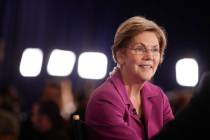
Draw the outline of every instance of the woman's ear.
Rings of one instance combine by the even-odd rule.
[[[124,50],[120,50],[116,52],[117,63],[120,65],[124,64],[125,58],[125,51]]]

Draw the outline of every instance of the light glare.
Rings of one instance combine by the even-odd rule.
[[[192,87],[196,85],[198,82],[198,65],[195,59],[189,58],[183,58],[185,59],[180,59],[176,64],[176,81],[177,81],[179,85],[186,86],[192,86]]]
[[[56,76],[66,76],[70,75],[73,69],[75,63],[76,57],[77,56],[73,53],[75,52],[62,50],[56,49],[54,49],[51,54],[49,60],[47,67],[47,71],[49,75]]]
[[[38,76],[41,70],[42,63],[43,59],[43,53],[40,49],[36,48],[28,48],[26,49],[25,49],[22,55],[22,56],[19,69],[22,76],[27,77],[34,77]]]
[[[78,72],[79,76],[85,79],[101,79],[105,77],[107,69],[107,65],[108,61],[106,55],[102,53],[98,52],[84,52],[79,56],[78,63]]]

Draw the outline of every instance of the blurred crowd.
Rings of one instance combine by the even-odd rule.
[[[46,139],[55,140],[69,140],[73,139],[73,132],[73,115],[79,115],[81,120],[85,120],[84,119],[85,108],[90,94],[94,87],[93,85],[85,83],[88,86],[84,86],[76,93],[73,92],[71,82],[68,80],[62,80],[60,81],[54,81],[46,82],[43,86],[41,95],[37,101],[33,103],[29,112],[25,113],[22,112],[22,100],[17,88],[13,85],[9,85],[1,87],[0,94],[0,140],[48,140]],[[173,111],[175,115],[185,107],[189,102],[192,96],[192,92],[190,90],[182,91],[176,91],[170,92],[167,94],[169,98]],[[22,115],[27,114],[24,116]]]
[[[71,140],[73,136],[73,121],[72,116],[76,114],[79,115],[81,120],[84,120],[85,107],[88,99],[89,94],[92,88],[89,83],[86,88],[84,88],[78,91],[78,93],[73,93],[71,82],[68,80],[62,80],[60,81],[53,81],[47,82],[43,86],[41,95],[38,100],[33,103],[29,112],[22,112],[22,100],[17,88],[13,85],[8,85],[1,87],[0,94],[0,140],[49,140]]]

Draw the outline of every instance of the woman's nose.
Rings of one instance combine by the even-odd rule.
[[[144,53],[144,57],[147,59],[153,59],[154,55],[151,49],[147,49]]]

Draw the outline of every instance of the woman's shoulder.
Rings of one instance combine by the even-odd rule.
[[[159,102],[160,100],[164,106],[168,106],[169,102],[168,97],[162,89],[162,88],[150,82],[149,82],[145,85],[147,89],[147,92],[146,93],[148,94],[147,97],[154,97],[158,98]]]
[[[123,102],[118,91],[110,80],[108,80],[106,81],[99,86],[93,91],[89,100],[89,102],[105,102],[115,104],[115,103],[118,104]]]
[[[105,92],[112,91],[114,87],[110,79],[108,79],[105,81],[96,88],[93,92],[101,92],[101,91]]]
[[[161,92],[163,92],[162,88],[159,86],[151,82],[146,82],[145,85],[145,87],[149,90]]]
[[[92,98],[96,98],[105,97],[114,96],[117,91],[116,90],[114,86],[110,81],[111,80],[108,80],[106,81],[100,85],[92,92],[91,97]]]
[[[144,88],[144,89],[152,95],[155,96],[161,96],[163,98],[167,97],[166,96],[166,95],[162,88],[159,86],[151,82],[146,82]]]

